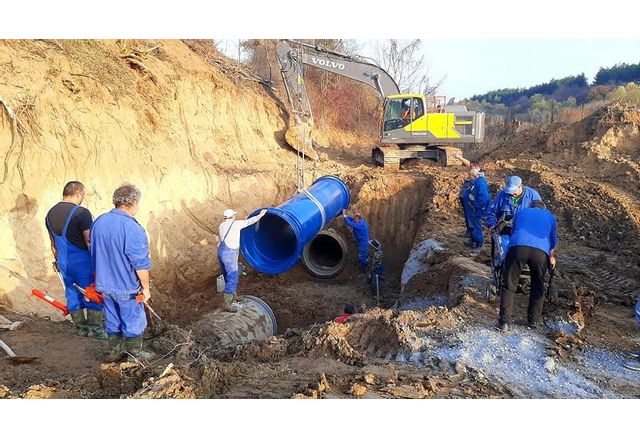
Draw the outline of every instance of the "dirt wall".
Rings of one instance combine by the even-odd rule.
[[[0,97],[6,106],[0,125],[0,152],[5,168],[0,170],[0,240],[3,250],[0,256],[0,301],[17,311],[59,315],[56,310],[27,296],[32,288],[46,289],[59,299],[63,295],[57,278],[49,267],[52,257],[43,220],[49,208],[60,200],[63,186],[69,180],[81,180],[86,186],[86,206],[96,216],[110,209],[112,191],[124,181],[138,185],[143,194],[138,220],[146,229],[150,238],[155,293],[175,298],[211,284],[216,271],[215,257],[217,226],[223,209],[232,206],[243,216],[255,209],[282,201],[293,191],[294,155],[279,143],[286,125],[281,110],[256,82],[223,73],[221,67],[180,41],[90,41],[0,41]]]

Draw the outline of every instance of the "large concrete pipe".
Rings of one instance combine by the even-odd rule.
[[[220,348],[230,347],[254,341],[260,341],[277,333],[277,323],[274,313],[266,303],[257,297],[246,295],[241,297],[241,305],[236,313],[231,313],[220,311],[215,311],[206,315],[201,319],[192,324],[191,328],[196,339],[205,343],[210,343]]]
[[[342,270],[346,263],[346,244],[343,238],[336,232],[333,229],[321,230],[305,247],[302,256],[302,262],[306,269],[313,275],[320,278],[331,278],[337,276]]]
[[[293,267],[301,258],[305,245],[309,242],[333,219],[349,206],[350,198],[349,190],[344,182],[335,176],[323,176],[318,179],[308,188],[302,191],[279,206],[274,208],[267,208],[267,214],[258,223],[241,231],[241,251],[246,261],[259,272],[269,274],[278,274],[286,271]],[[257,210],[248,217],[256,216],[261,210]]]

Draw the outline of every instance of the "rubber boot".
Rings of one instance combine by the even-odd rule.
[[[87,320],[88,324],[89,332],[88,336],[94,338],[101,340],[107,340],[107,335],[104,330],[103,321],[103,312],[95,310],[87,309]]]
[[[71,312],[70,313],[71,318],[76,328],[76,333],[81,336],[85,337],[88,336],[90,330],[88,322],[85,317],[83,309],[79,309]]]
[[[117,362],[122,359],[123,354],[122,347],[122,338],[119,334],[114,335],[107,335],[108,341],[108,352],[105,356],[104,360],[107,362]]]
[[[224,295],[223,306],[223,310],[227,312],[237,313],[237,309],[236,308],[232,306],[234,295],[225,293]]]
[[[126,353],[134,357],[138,360],[151,360],[156,355],[143,349],[143,340],[142,336],[132,338],[124,338],[124,344]]]

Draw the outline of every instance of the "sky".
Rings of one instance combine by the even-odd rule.
[[[422,43],[426,61],[431,75],[436,80],[446,77],[437,93],[458,100],[502,88],[528,87],[566,76],[584,73],[590,83],[601,66],[609,67],[621,62],[640,63],[640,39],[617,40],[613,39],[582,39],[578,40],[524,39],[423,39]],[[376,49],[379,40],[356,40],[359,45],[360,55],[375,57]],[[231,57],[237,58],[237,40],[220,40],[218,46]]]
[[[546,82],[551,79],[584,73],[590,82],[601,66],[609,67],[621,62],[640,63],[640,40],[595,40],[591,39],[573,40],[528,40],[508,39],[492,40],[486,39],[464,40],[450,40],[424,39],[423,44],[426,58],[431,66],[432,76],[437,79],[447,75],[445,80],[438,92],[450,98],[454,97],[458,100],[500,88],[519,87],[526,87]],[[367,46],[373,45],[372,41],[365,42],[363,49],[367,53]]]

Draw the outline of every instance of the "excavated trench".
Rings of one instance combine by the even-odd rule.
[[[327,225],[305,248],[301,261],[292,269],[279,275],[268,275],[257,273],[247,264],[247,276],[240,276],[239,293],[255,296],[265,301],[274,313],[277,321],[278,333],[283,333],[289,328],[305,327],[318,322],[325,322],[341,314],[345,304],[370,307],[379,305],[377,299],[369,290],[364,279],[358,276],[357,246],[350,229],[346,227],[340,216]],[[421,175],[392,175],[376,169],[375,173],[344,178],[351,192],[352,203],[349,209],[351,213],[360,212],[369,224],[370,238],[381,240],[384,252],[385,278],[383,285],[383,305],[392,305],[400,290],[400,273],[412,247],[429,201],[431,192],[431,180]],[[215,271],[202,274],[208,277],[206,289],[182,299],[184,312],[171,315],[172,320],[184,326],[194,324],[201,325],[201,320],[220,307],[223,295],[215,292],[215,277],[219,273],[217,265]],[[274,237],[276,241],[282,238]]]

